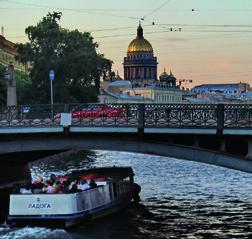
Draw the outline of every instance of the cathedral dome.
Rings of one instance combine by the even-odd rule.
[[[128,52],[153,52],[153,50],[152,46],[143,36],[143,29],[140,24],[137,30],[137,37],[133,40],[131,42],[128,47],[127,53]]]

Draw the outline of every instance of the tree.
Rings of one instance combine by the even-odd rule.
[[[24,104],[26,104],[29,99],[30,92],[29,90],[31,86],[31,80],[27,74],[23,72],[16,70],[14,72],[14,78],[16,81],[17,97],[17,101],[19,105]]]
[[[60,103],[65,102],[81,102],[96,101],[99,92],[100,80],[111,68],[112,61],[97,53],[98,44],[94,42],[93,38],[89,32],[82,33],[77,30],[71,31],[60,27],[58,22],[60,21],[62,14],[59,12],[48,13],[36,26],[29,26],[25,31],[28,36],[29,42],[25,44],[17,44],[19,55],[18,59],[24,63],[30,62],[32,66],[30,74],[31,84],[28,88],[30,93],[30,99],[28,103],[50,103],[50,82],[48,74],[51,68],[55,71],[55,79],[53,83],[54,87],[54,102]]]

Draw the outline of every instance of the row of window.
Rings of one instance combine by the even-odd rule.
[[[155,94],[154,100],[164,102],[180,102],[182,101],[182,97],[178,96],[166,95],[162,94],[162,95],[157,94],[156,96]]]
[[[4,52],[0,52],[0,61],[3,61],[4,63],[9,64],[11,62],[12,62],[14,66],[23,67],[24,67],[24,64],[18,61],[16,61],[14,56]]]

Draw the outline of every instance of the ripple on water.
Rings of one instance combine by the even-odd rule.
[[[26,227],[22,228],[4,228],[0,231],[0,235],[1,239],[49,239],[72,239],[72,236],[68,234],[65,230],[61,229],[52,229],[37,227],[32,227],[34,228],[29,227]]]

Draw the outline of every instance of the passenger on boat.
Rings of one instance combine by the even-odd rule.
[[[73,180],[69,186],[69,192],[72,193],[79,192],[80,190],[79,191],[77,186],[78,182],[78,178],[77,178],[73,179]]]
[[[91,189],[98,187],[97,186],[97,185],[94,179],[92,178],[90,181],[89,185]]]
[[[54,183],[53,183],[49,181],[49,182],[46,188],[44,188],[44,191],[49,194],[54,193],[56,193],[55,186],[54,188]]]
[[[51,174],[49,181],[49,182],[54,184],[56,182],[57,178],[55,174]]]
[[[20,193],[23,194],[32,194],[31,185],[30,183],[26,183],[23,187],[20,188]]]
[[[64,192],[63,187],[64,189],[64,185],[59,181],[56,181],[54,185],[55,191],[55,193],[63,193]]]
[[[39,177],[33,182],[32,187],[32,192],[36,194],[37,193],[41,193],[43,188],[45,187],[43,186],[45,186],[43,182],[43,178],[41,177]]]
[[[77,187],[78,189],[83,191],[89,189],[90,187],[91,186],[87,183],[86,179],[82,179],[84,180],[81,180],[80,184],[77,185]]]
[[[61,188],[62,193],[69,193],[69,188],[70,184],[69,180],[66,180],[62,182],[62,190]]]

